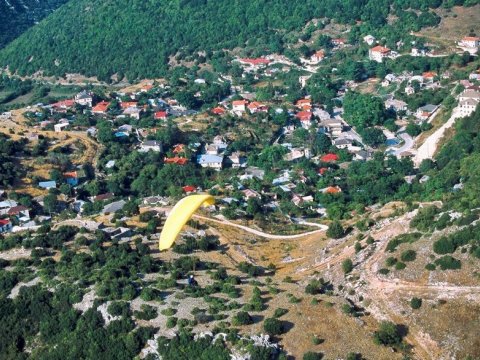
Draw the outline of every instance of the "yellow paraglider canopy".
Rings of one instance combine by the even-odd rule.
[[[161,235],[160,234],[159,247],[160,251],[168,249],[172,246],[177,236],[183,227],[192,216],[195,211],[202,205],[206,206],[213,205],[215,202],[214,198],[210,195],[191,195],[180,200],[174,207],[170,213],[164,225]]]

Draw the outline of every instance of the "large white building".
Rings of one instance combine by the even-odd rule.
[[[384,58],[388,57],[391,53],[391,49],[381,46],[375,46],[369,50],[369,59],[374,61],[381,62],[382,62]]]

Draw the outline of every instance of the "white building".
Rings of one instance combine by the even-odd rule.
[[[155,140],[148,140],[141,143],[139,151],[142,152],[150,152],[148,151],[161,152],[162,150],[162,144],[159,142]]]
[[[370,49],[369,52],[369,59],[375,61],[382,63],[383,59],[389,57],[391,53],[391,50],[385,47],[381,46],[377,46],[375,47]]]
[[[84,90],[76,95],[75,98],[75,103],[84,106],[92,107],[93,97],[92,98],[92,93],[89,92]]]
[[[363,38],[364,42],[368,44],[370,46],[374,44],[376,40],[372,35],[368,35]]]
[[[218,170],[222,169],[223,165],[223,161],[224,157],[222,156],[204,154],[206,155],[198,155],[197,158],[197,163],[201,166],[205,168],[212,168]]]

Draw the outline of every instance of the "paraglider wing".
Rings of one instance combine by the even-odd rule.
[[[215,202],[214,198],[210,195],[192,195],[184,198],[176,204],[170,213],[165,223],[160,237],[159,246],[160,251],[168,249],[172,246],[177,236],[183,227],[201,205],[213,205]]]

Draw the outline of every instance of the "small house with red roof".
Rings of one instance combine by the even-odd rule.
[[[164,163],[167,164],[184,165],[185,165],[188,163],[188,159],[181,157],[175,157],[169,158],[165,157],[164,159]]]
[[[268,112],[268,107],[260,102],[255,101],[253,102],[252,102],[247,106],[251,114],[253,114],[259,112]]]
[[[13,226],[12,225],[11,221],[7,219],[0,219],[0,233],[5,233],[11,231]]]
[[[422,75],[424,81],[426,82],[430,82],[430,83],[434,81],[435,77],[439,76],[438,75],[437,73],[433,71],[428,71],[430,72],[424,72]]]
[[[246,106],[248,103],[248,101],[244,100],[237,100],[232,102],[232,108],[233,112],[242,113],[246,111]]]
[[[337,47],[344,46],[345,46],[347,42],[348,41],[344,38],[334,38],[336,39],[332,39],[332,44],[335,46],[339,46]]]
[[[320,63],[325,57],[325,51],[323,50],[318,50],[312,55],[310,59],[311,63],[316,64]]]
[[[75,101],[72,99],[66,99],[68,100],[63,100],[55,103],[51,105],[52,107],[58,111],[59,109],[64,110],[70,109],[75,105]]]
[[[95,114],[106,114],[107,111],[110,104],[110,103],[105,101],[101,101],[101,102],[95,105],[92,109],[92,113]]]
[[[270,63],[270,60],[263,58],[242,58],[238,59],[238,61],[241,65],[247,66],[258,69],[266,66]]]
[[[182,189],[185,193],[189,194],[190,193],[196,192],[197,191],[196,187],[189,185],[185,186],[183,186]]]
[[[136,108],[138,103],[139,102],[133,101],[122,101],[120,105],[123,110],[130,108]]]
[[[337,154],[331,153],[329,153],[321,157],[321,161],[324,162],[328,163],[331,162],[335,162],[339,160],[339,156]]]
[[[320,190],[323,193],[330,194],[334,194],[341,193],[342,191],[342,189],[338,186],[330,186]]]
[[[391,50],[388,48],[381,46],[375,46],[369,50],[369,59],[380,63],[391,54]]]
[[[463,50],[467,51],[471,54],[475,54],[477,53],[480,46],[480,37],[472,36],[467,36],[462,39],[462,40],[458,42],[458,46],[462,48]]]
[[[300,122],[303,128],[307,129],[311,127],[312,125],[312,113],[309,111],[300,111],[302,112],[298,112],[295,116]]]
[[[167,120],[168,114],[166,111],[158,111],[154,113],[154,119],[157,120]]]
[[[211,110],[211,111],[213,115],[217,115],[220,116],[224,114],[225,114],[226,110],[224,108],[220,107],[216,107]]]
[[[29,209],[26,207],[22,205],[18,205],[9,209],[7,214],[11,217],[15,217],[21,221],[29,221],[30,219]]]

